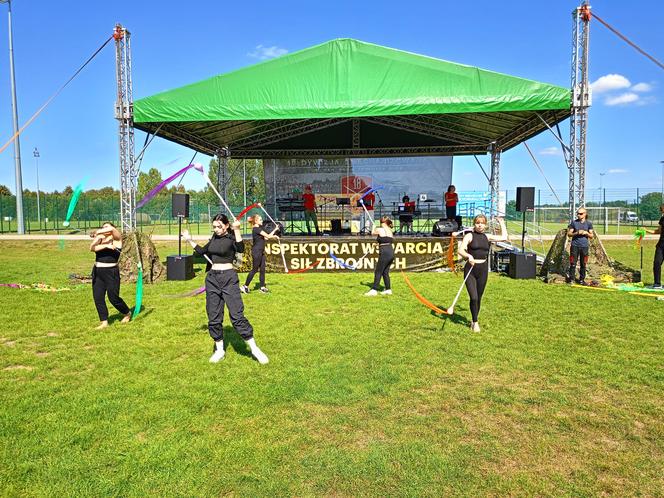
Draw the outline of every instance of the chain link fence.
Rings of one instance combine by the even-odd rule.
[[[100,196],[83,193],[80,197],[69,226],[63,226],[71,196],[66,194],[41,193],[38,204],[36,194],[31,192],[23,196],[25,228],[27,234],[57,234],[93,230],[107,220],[119,225],[119,196]],[[586,206],[597,233],[624,234],[632,233],[635,226],[654,226],[660,218],[659,207],[663,202],[662,192],[646,188],[627,188],[623,189],[598,189],[586,191]],[[567,191],[554,191],[538,189],[535,194],[535,211],[526,213],[526,223],[540,226],[545,230],[555,231],[568,223]],[[177,220],[171,216],[171,195],[159,195],[137,213],[137,227],[141,231],[153,234],[178,234]],[[217,202],[210,202],[209,193],[190,193],[190,215],[185,226],[192,234],[210,234],[210,218],[221,211]],[[0,195],[0,233],[16,233],[16,198],[10,195]],[[483,201],[466,201],[479,192],[468,193],[459,192],[460,204],[460,213],[464,218],[464,224],[469,224],[474,212],[488,212],[488,203]],[[514,222],[522,220],[522,213],[516,212],[516,189],[503,191],[506,199],[506,218]],[[283,218],[273,205],[265,205],[274,218]],[[427,206],[437,212],[444,212],[441,199],[435,206]],[[245,206],[230,206],[234,213],[239,213]],[[251,230],[244,222],[243,229],[246,234]]]

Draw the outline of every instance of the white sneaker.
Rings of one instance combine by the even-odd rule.
[[[372,289],[370,290],[363,295],[365,296],[369,296],[369,297],[373,296],[377,296],[378,294],[378,292],[374,289]]]
[[[267,356],[257,347],[253,350],[252,349],[252,354],[257,361],[262,365],[270,363],[269,362],[269,360]]]
[[[392,295],[392,290],[390,289],[386,289],[381,292],[382,295]]]
[[[257,345],[254,338],[247,340],[246,342],[250,349],[253,356],[260,364],[264,365],[270,363],[268,358]]]
[[[240,285],[240,289],[242,293],[247,294],[250,292],[248,286],[244,285]]]
[[[209,360],[210,363],[217,363],[222,360],[223,360],[225,356],[225,352],[222,345],[219,347],[215,342],[213,353]]]
[[[471,328],[473,332],[480,332],[481,330],[478,322],[473,322]]]

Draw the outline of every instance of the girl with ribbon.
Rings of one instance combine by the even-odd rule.
[[[240,287],[241,291],[247,295],[250,291],[249,286],[256,273],[259,272],[260,292],[265,293],[269,292],[265,282],[265,266],[266,262],[265,249],[266,240],[279,238],[274,234],[279,230],[280,226],[275,224],[274,230],[270,233],[266,233],[264,229],[263,220],[261,216],[257,214],[247,218],[252,225],[252,238],[253,242],[252,249],[252,269],[248,274],[244,285]]]
[[[187,230],[183,230],[182,237],[191,244],[198,255],[209,257],[212,263],[208,263],[206,281],[206,306],[209,332],[214,341],[213,353],[209,360],[212,364],[222,360],[225,355],[223,336],[223,326],[224,306],[228,307],[230,319],[233,326],[249,347],[254,358],[261,364],[267,364],[269,360],[256,344],[253,335],[253,328],[244,315],[244,307],[241,296],[238,277],[233,265],[236,253],[242,253],[244,249],[240,227],[240,222],[236,220],[231,225],[226,215],[220,214],[214,217],[212,225],[214,234],[205,246],[201,247],[195,243]]]
[[[390,267],[394,260],[394,252],[393,245],[394,237],[392,229],[393,224],[391,219],[387,216],[382,216],[380,220],[380,227],[373,230],[371,235],[377,235],[377,241],[379,245],[379,258],[374,273],[374,282],[371,290],[364,294],[367,296],[376,296],[378,293],[378,288],[382,277],[385,287],[381,294],[386,295],[392,295],[391,285],[389,273]]]
[[[470,300],[470,305],[472,320],[470,327],[473,332],[481,332],[478,320],[482,297],[487,283],[489,267],[488,258],[491,242],[507,241],[507,231],[503,218],[497,218],[502,232],[498,235],[486,234],[487,220],[486,215],[480,214],[475,217],[473,223],[473,231],[465,235],[459,247],[458,254],[467,260],[464,270],[465,281]]]
[[[95,329],[102,329],[108,326],[108,309],[104,300],[107,293],[110,302],[124,316],[120,323],[126,323],[130,321],[131,315],[129,308],[119,294],[120,290],[120,274],[118,264],[122,246],[122,236],[115,226],[108,221],[92,234],[93,239],[89,250],[95,253],[95,262],[92,272],[92,281],[93,297],[101,324]]]

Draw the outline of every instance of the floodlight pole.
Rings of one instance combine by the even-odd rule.
[[[571,85],[570,146],[570,152],[568,156],[569,184],[569,218],[574,220],[574,214],[578,206],[585,206],[586,137],[588,110],[591,104],[591,93],[588,78],[589,38],[590,7],[587,0],[572,12],[573,20],[573,33]]]
[[[14,61],[13,52],[13,37],[11,7],[11,0],[0,0],[0,3],[7,3],[8,7],[8,23],[9,45],[10,74],[14,137],[15,169],[16,205],[17,234],[25,234],[23,207],[23,197],[22,176],[18,117]]]

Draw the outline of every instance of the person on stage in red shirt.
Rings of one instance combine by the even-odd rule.
[[[312,236],[312,232],[310,226],[310,221],[314,221],[313,222],[317,236],[321,235],[318,224],[317,220],[315,195],[312,193],[312,189],[311,185],[306,185],[304,191],[303,195],[304,205],[304,217],[307,228],[308,234]]]
[[[445,199],[446,213],[447,219],[454,220],[456,217],[456,207],[458,203],[458,196],[454,185],[450,185],[445,195]]]

